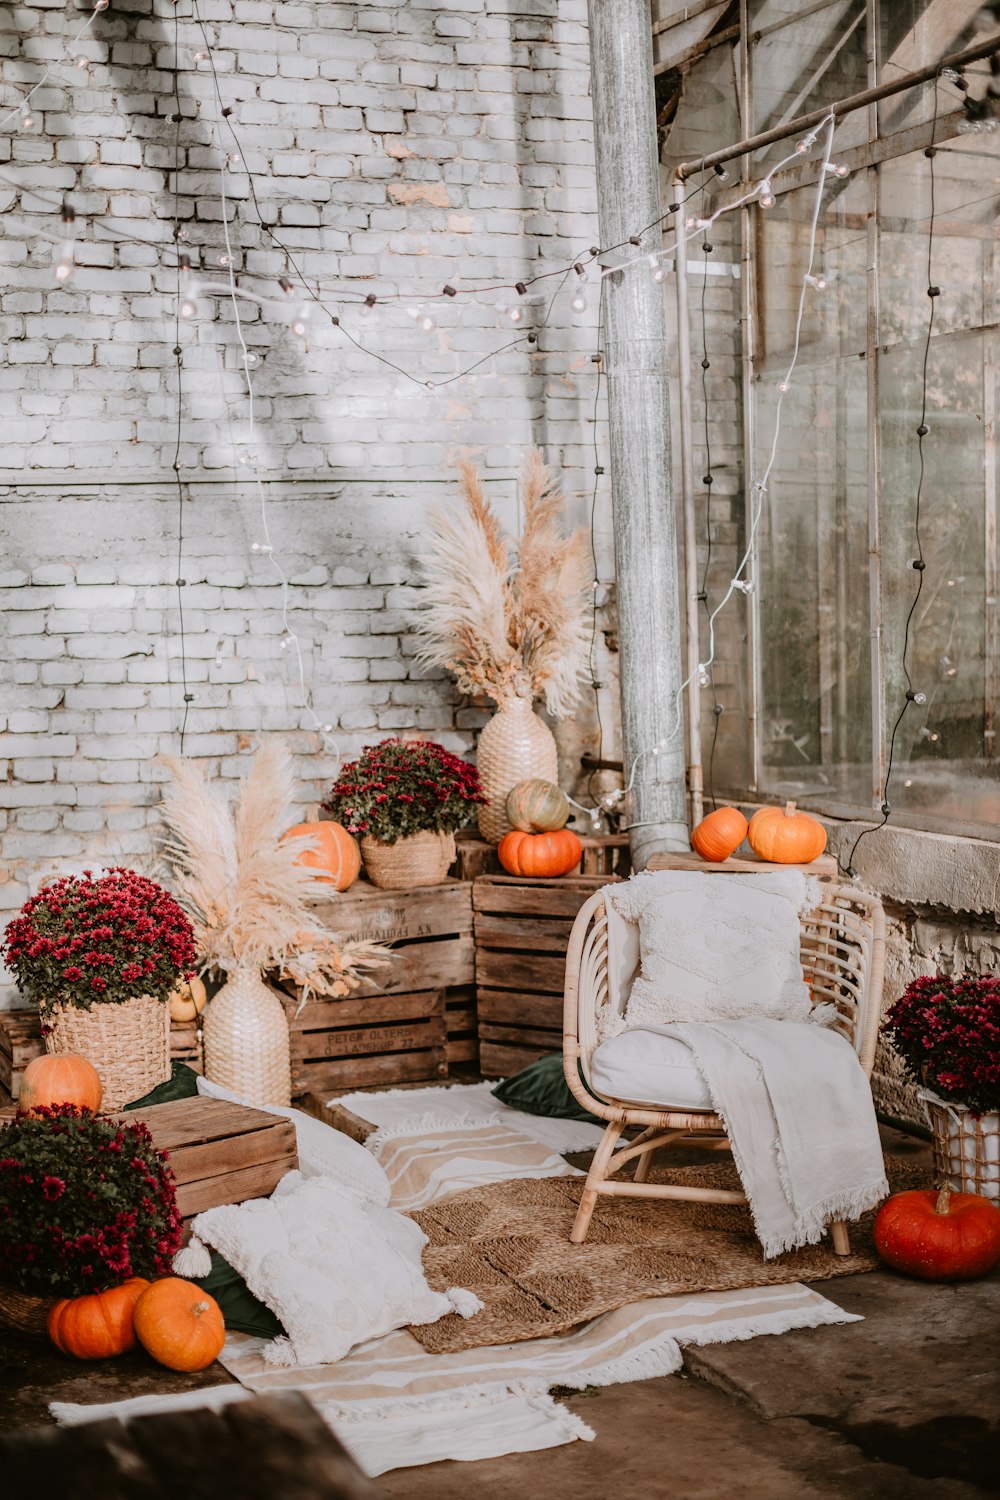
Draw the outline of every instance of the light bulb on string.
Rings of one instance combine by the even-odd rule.
[[[571,299],[570,305],[573,311],[577,313],[582,313],[586,311],[587,305],[586,293],[581,285],[575,291]]]
[[[36,123],[35,118],[27,101],[20,106],[19,115],[19,124],[21,129],[26,131],[32,129]]]
[[[90,59],[81,54],[75,58],[75,66],[78,70],[83,71],[89,70],[90,64]]]
[[[815,134],[810,133],[796,142],[795,148],[795,152],[800,155],[807,154],[815,143],[816,139]]]
[[[192,55],[192,60],[196,65],[208,60],[208,53],[204,50],[197,50]]]
[[[241,451],[238,457],[238,461],[241,466],[250,467],[256,465],[258,456],[256,450],[252,447],[247,447]],[[258,550],[264,552],[269,552],[273,550],[270,546],[254,544],[254,550]]]
[[[233,265],[233,257],[228,253],[222,253],[218,258],[218,265],[223,268],[227,268]]]
[[[790,388],[790,383],[785,378],[777,382],[776,388],[781,395],[785,394],[789,392]]]
[[[74,263],[75,245],[73,226],[75,222],[75,213],[69,202],[64,202],[61,214],[61,220],[67,232],[66,237],[56,249],[54,260],[54,274],[56,281],[65,282],[72,273]]]
[[[823,164],[824,170],[841,179],[845,179],[849,174],[849,169],[846,165],[827,162]]]
[[[812,274],[806,274],[804,278],[805,283],[810,286],[819,291],[824,291],[827,287],[828,283],[825,277],[821,274],[814,275]]]
[[[108,8],[111,0],[94,0],[93,7],[94,12],[102,12]]]
[[[712,681],[706,663],[699,663],[698,668],[698,682],[701,687],[708,687]]]
[[[298,308],[292,319],[290,326],[293,334],[300,339],[306,339],[308,334],[311,315],[311,308],[309,304],[303,303]]]
[[[652,280],[656,283],[661,283],[665,280],[666,274],[666,269],[659,257],[658,253],[651,253],[648,257],[648,263]]]
[[[770,180],[767,179],[760,184],[758,192],[758,201],[761,207],[766,208],[774,207],[775,199]]]
[[[517,325],[524,322],[525,310],[521,305],[515,304],[501,304],[499,311],[513,324]]]

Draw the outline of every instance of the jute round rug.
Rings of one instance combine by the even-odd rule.
[[[648,1297],[824,1279],[871,1270],[878,1264],[871,1242],[872,1213],[851,1227],[851,1255],[834,1256],[828,1240],[765,1262],[746,1206],[627,1198],[599,1198],[586,1242],[578,1246],[568,1241],[584,1178],[516,1179],[460,1192],[411,1214],[430,1239],[422,1261],[431,1286],[440,1290],[456,1285],[473,1290],[486,1306],[467,1321],[452,1313],[434,1324],[409,1329],[428,1351],[445,1353],[553,1335],[625,1304]],[[731,1162],[701,1167],[652,1170],[648,1181],[728,1188],[740,1187]],[[930,1184],[925,1169],[889,1158],[886,1168],[893,1191]]]

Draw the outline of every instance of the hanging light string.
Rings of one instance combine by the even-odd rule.
[[[593,571],[591,637],[588,657],[598,730],[597,759],[603,758],[604,732],[600,693],[605,684],[598,679],[596,663],[596,645],[598,629],[598,594],[601,587],[596,540],[596,517],[600,480],[605,473],[601,461],[598,423],[603,373],[604,283],[602,279],[598,303],[597,352],[591,357],[595,370],[595,383],[592,419],[593,471],[594,479],[591,497],[589,529]],[[593,784],[596,767],[588,778],[587,792],[596,804],[589,814],[595,829],[599,826],[602,804],[594,797]]]
[[[713,547],[712,518],[712,499],[714,478],[711,442],[711,420],[708,374],[711,364],[708,356],[707,337],[707,291],[709,276],[709,256],[714,248],[705,233],[701,248],[704,256],[700,308],[702,350],[701,367],[705,460],[705,473],[702,481],[705,488],[705,512],[706,554],[699,598],[708,617],[711,613],[708,595],[708,583],[711,566]],[[719,701],[713,672],[710,672],[713,701],[713,728],[708,764],[707,791],[713,810],[717,806],[714,787],[714,762],[723,708]],[[688,545],[696,545],[692,537]]]
[[[182,444],[184,402],[182,328],[182,270],[179,258],[176,270],[176,295],[174,311],[174,353],[176,381],[175,445],[172,466],[177,494],[177,536],[175,584],[177,599],[183,707],[179,732],[180,752],[183,756],[190,706],[195,699],[189,688],[188,679],[184,601],[186,582],[184,575],[184,523],[185,489],[181,476],[180,459]],[[180,124],[181,118],[177,56],[177,37],[178,19],[175,10],[174,23],[174,57],[173,80],[174,106],[174,188],[173,201],[175,238],[179,228]],[[169,680],[170,664],[168,659],[167,668]]]
[[[841,177],[847,174],[831,161],[836,119],[832,109],[818,128],[796,144],[795,153],[785,160],[790,161],[807,153],[815,143],[819,132],[825,130],[825,138],[811,216],[806,269],[800,290],[791,358],[784,375],[777,383],[778,396],[771,447],[763,474],[751,487],[751,520],[746,547],[722,598],[709,615],[709,651],[697,668],[700,684],[708,687],[710,669],[715,657],[715,621],[736,591],[747,592],[753,583],[743,575],[753,551],[769,481],[777,456],[781,434],[783,401],[790,389],[800,351],[801,333],[807,295],[811,289],[822,289],[826,282],[814,273],[819,220],[828,170]],[[657,757],[677,739],[683,724],[682,697],[693,676],[691,672],[675,691],[673,705],[674,720],[665,738],[635,755],[626,784],[616,799],[620,801],[633,790],[638,769],[647,756]],[[781,162],[765,180],[730,206],[737,207],[756,199],[763,206],[774,206],[769,180],[786,162]],[[687,238],[711,228],[725,210],[720,209],[706,219],[696,220]],[[630,828],[650,825],[655,819],[626,825]]]
[[[854,879],[858,876],[853,859],[863,839],[885,827],[892,813],[889,791],[894,762],[897,735],[911,706],[921,706],[927,703],[926,693],[916,690],[910,671],[911,626],[922,595],[926,567],[921,536],[921,509],[926,469],[924,445],[930,431],[927,422],[929,352],[932,340],[937,301],[942,291],[933,278],[933,259],[935,224],[935,160],[937,153],[935,141],[938,118],[938,78],[935,78],[931,141],[924,154],[928,162],[930,211],[928,225],[926,267],[928,310],[921,369],[921,414],[916,430],[918,461],[918,474],[914,503],[914,535],[916,556],[909,565],[917,576],[912,600],[905,620],[901,664],[906,685],[904,697],[891,731],[885,779],[882,789],[881,821],[860,831],[847,858],[846,872]]]
[[[61,51],[52,61],[41,76],[34,84],[6,114],[0,116],[0,130],[4,130],[10,122],[17,119],[22,129],[30,130],[35,122],[30,109],[30,101],[44,85],[56,69],[64,63],[68,55],[75,46],[88,35],[99,13],[108,8],[109,0],[94,0],[91,12],[83,26],[70,38],[66,41]]]

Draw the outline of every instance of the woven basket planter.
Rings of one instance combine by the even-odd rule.
[[[456,855],[454,835],[430,831],[424,831],[398,839],[392,845],[364,835],[360,842],[366,873],[375,886],[385,889],[405,889],[439,884],[444,881]]]
[[[478,820],[481,837],[495,845],[512,827],[506,815],[505,806],[507,795],[522,779],[537,778],[555,783],[559,774],[556,742],[549,728],[534,712],[530,700],[523,698],[514,698],[502,704],[480,733],[477,750],[477,766],[481,784],[487,803],[480,808]]]
[[[46,1337],[48,1314],[56,1299],[27,1293],[0,1281],[0,1324],[21,1333],[36,1336]]]
[[[120,1004],[94,1004],[89,1011],[58,1004],[47,1022],[46,1048],[49,1053],[78,1053],[91,1062],[99,1074],[103,1091],[102,1112],[114,1111],[144,1096],[171,1076],[169,1004],[141,995]]]
[[[935,1174],[939,1179],[953,1182],[962,1192],[978,1194],[1000,1205],[1000,1113],[990,1112],[976,1117],[965,1106],[947,1103],[926,1090],[919,1090],[919,1096],[924,1105],[932,1135]]]
[[[205,1077],[231,1090],[249,1105],[288,1105],[291,1100],[291,1080],[289,1034],[285,1010],[280,998],[262,979],[256,968],[239,968],[230,975],[204,1012],[203,1031]]]

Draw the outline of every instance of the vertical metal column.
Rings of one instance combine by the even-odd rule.
[[[680,610],[674,499],[672,489],[665,312],[661,288],[638,267],[605,278],[605,313],[610,452],[621,657],[622,730],[626,781],[634,777],[630,810],[632,862],[642,869],[654,852],[688,848],[685,799]],[[600,239],[605,245],[618,244],[661,215],[649,0],[588,0]],[[643,235],[643,249],[660,249],[658,228]]]
[[[753,239],[757,209],[748,203],[740,209],[740,229],[742,408],[743,483],[745,513],[748,525],[755,499],[752,486],[756,469],[755,442],[756,391],[755,380],[755,293],[757,270]],[[749,744],[748,790],[755,793],[759,788],[761,757],[761,631],[760,608],[761,567],[759,541],[755,538],[747,564],[746,576],[754,580],[754,591],[746,598],[747,676],[746,702]],[[745,140],[754,129],[753,78],[749,21],[747,0],[740,0],[740,128]],[[740,161],[741,188],[745,191],[751,175],[751,159],[747,154]],[[761,495],[760,504],[766,503],[766,497]]]
[[[881,436],[879,414],[879,167],[875,163],[867,169],[868,205],[867,238],[867,326],[866,337],[868,530],[869,546],[869,618],[872,695],[872,743],[873,809],[877,811],[884,801],[887,760],[883,650],[883,603],[881,557]],[[878,84],[878,29],[875,0],[866,0],[868,81],[870,89]],[[875,143],[879,134],[877,101],[867,107],[868,140]]]
[[[690,334],[686,243],[679,243],[683,238],[682,226],[678,223],[675,250],[678,387],[678,413],[684,549],[684,581],[686,626],[687,726],[687,779],[692,827],[701,820],[703,813],[703,771],[701,755],[700,644],[699,586],[696,513],[694,496]],[[682,185],[674,181],[675,202],[684,197]]]

